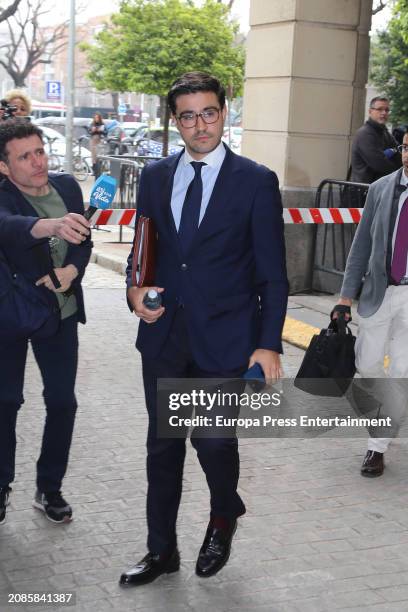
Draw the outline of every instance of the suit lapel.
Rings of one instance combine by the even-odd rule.
[[[390,179],[385,186],[381,199],[382,200],[381,211],[380,217],[383,228],[384,244],[386,245],[388,241],[389,226],[391,217],[392,207],[394,199],[394,195],[396,186],[400,184],[402,169],[396,172]]]
[[[211,231],[218,225],[221,214],[225,211],[227,203],[233,191],[235,178],[233,173],[239,169],[238,157],[226,146],[226,154],[212,192],[206,211],[193,241],[191,249],[192,251],[208,232]]]
[[[23,194],[8,178],[4,179],[3,187],[14,194],[17,197],[21,214],[27,216],[38,217],[38,214],[29,201],[25,198]]]
[[[239,170],[239,157],[234,154],[227,146],[226,149],[226,154],[216,181],[205,213],[195,236],[191,247],[191,251],[196,247],[208,231],[213,231],[219,222],[220,214],[225,210],[225,206],[233,191],[235,178],[234,173]],[[178,252],[181,259],[183,258],[181,247],[171,208],[171,200],[174,177],[180,158],[184,151],[178,155],[168,159],[164,167],[165,175],[163,178],[163,194],[160,205],[161,213],[165,221],[165,225],[177,247]]]
[[[178,236],[171,208],[171,200],[174,178],[175,173],[180,159],[184,152],[184,150],[177,155],[167,159],[164,168],[165,175],[164,173],[162,192],[162,196],[160,204],[160,208],[164,221],[164,226],[170,233],[172,241],[174,241],[181,257],[181,253]]]

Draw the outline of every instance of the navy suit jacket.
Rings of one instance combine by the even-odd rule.
[[[287,305],[288,285],[286,271],[281,198],[276,175],[265,167],[233,153],[226,146],[226,155],[213,190],[208,206],[188,255],[183,257],[170,206],[174,174],[181,154],[174,155],[146,166],[142,172],[137,203],[138,216],[142,215],[153,218],[158,236],[155,284],[164,288],[163,299],[165,311],[161,318],[153,324],[140,323],[136,346],[146,357],[157,357],[168,335],[173,317],[181,296],[184,303],[192,353],[199,367],[209,372],[226,372],[245,367],[252,352],[258,347],[282,352],[281,336]],[[128,260],[127,283],[130,284],[133,247]]]
[[[38,214],[20,190],[6,178],[0,182],[0,247],[7,259],[14,268],[26,277],[35,281],[49,272],[52,262],[48,239],[36,239],[31,234],[32,227],[38,220]],[[90,257],[92,247],[92,243],[89,236],[80,246],[69,243],[64,265],[73,264],[78,269],[79,275],[73,282],[74,293],[77,299],[78,317],[79,322],[85,323],[85,312],[81,281]],[[68,212],[83,214],[84,210],[83,199],[81,189],[73,177],[67,174],[49,174],[49,181],[63,199]],[[55,294],[48,289],[43,288],[45,294],[50,301],[57,303]],[[43,256],[37,255],[41,249]]]

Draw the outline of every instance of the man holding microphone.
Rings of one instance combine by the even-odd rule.
[[[78,322],[85,323],[85,315],[81,281],[91,254],[90,225],[83,215],[84,210],[81,190],[74,178],[67,174],[49,175],[41,129],[25,120],[13,119],[0,123],[0,171],[4,178],[0,184],[0,245],[1,255],[11,268],[44,291],[60,314],[60,322],[57,330],[50,336],[30,340],[34,355],[42,375],[46,413],[40,456],[37,462],[37,488],[33,505],[44,512],[47,518],[56,524],[72,520],[72,509],[61,493],[61,486],[67,467],[77,405],[74,391],[78,357]],[[17,414],[24,401],[23,392],[24,375],[29,338],[8,340],[12,330],[2,336],[0,328],[0,524],[4,523],[15,470],[16,430]]]

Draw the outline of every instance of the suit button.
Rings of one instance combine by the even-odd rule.
[[[181,270],[184,271],[186,271],[188,268],[187,264],[183,263],[181,266]]]

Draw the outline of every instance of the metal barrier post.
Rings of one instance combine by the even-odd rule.
[[[98,155],[97,160],[98,168],[101,174],[109,174],[113,176],[118,180],[119,188],[112,207],[113,208],[123,209],[136,208],[137,194],[141,172],[145,164],[161,158],[142,156],[120,156]],[[119,242],[122,243],[123,239],[123,228],[120,224],[119,231]]]
[[[355,226],[351,224],[347,225],[340,223],[336,224],[322,225],[316,227],[314,246],[314,260],[312,282],[312,289],[335,294],[340,289],[348,255],[355,233]],[[329,179],[325,179],[319,185],[316,193],[315,208],[363,208],[369,185],[364,183],[358,183]]]

